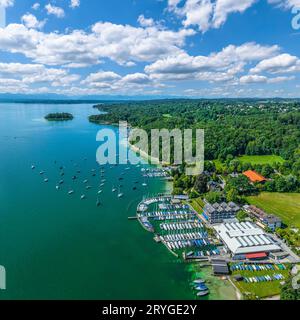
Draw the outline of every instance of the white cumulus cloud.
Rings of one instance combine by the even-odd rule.
[[[212,28],[218,28],[222,26],[226,21],[228,16],[232,13],[243,13],[254,4],[258,0],[189,0],[179,1],[169,0],[168,3],[169,7],[169,11],[174,12],[180,17],[183,17],[183,25],[187,27],[190,26],[198,26],[199,30],[205,32]]]
[[[0,7],[5,8],[10,7],[14,5],[14,0],[0,0]]]
[[[37,29],[42,29],[44,26],[46,22],[46,20],[40,21],[32,14],[28,13],[24,15],[23,15],[21,19],[23,23],[26,27],[30,29],[30,28]]]
[[[136,62],[152,62],[160,58],[166,57],[172,54],[178,54],[182,53],[186,38],[195,34],[195,31],[188,29],[183,29],[178,31],[174,31],[161,29],[158,26],[146,28],[138,28],[127,25],[119,25],[108,22],[99,22],[92,27],[92,31],[88,33],[81,30],[77,30],[67,34],[55,33],[44,33],[40,31],[28,28],[21,24],[11,24],[4,28],[0,29],[0,50],[15,53],[20,53],[33,60],[38,63],[42,63],[50,65],[64,65],[71,64],[76,66],[81,65],[85,66],[100,63],[102,59],[107,58],[120,64],[120,65],[131,66]]]
[[[58,18],[63,18],[65,15],[64,9],[63,9],[60,7],[59,7],[52,5],[50,3],[46,5],[45,8],[47,11],[48,15],[54,15]]]
[[[71,8],[74,9],[80,6],[80,0],[71,0],[70,5]]]

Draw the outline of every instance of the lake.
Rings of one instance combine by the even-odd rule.
[[[165,183],[159,180],[148,180],[148,186],[144,187],[140,168],[131,165],[129,170],[125,170],[125,166],[105,167],[105,174],[100,177],[100,168],[96,161],[96,151],[100,144],[96,140],[96,135],[101,126],[89,123],[87,117],[98,112],[89,104],[60,105],[42,104],[9,104],[1,103],[0,108],[0,140],[1,150],[0,173],[0,264],[6,268],[7,276],[7,290],[0,292],[0,299],[193,299],[189,283],[191,274],[185,264],[180,263],[161,245],[154,242],[151,235],[144,231],[137,221],[129,221],[127,217],[135,215],[137,203],[146,195],[164,191]],[[73,121],[57,123],[44,121],[44,116],[51,112],[71,112],[75,117]],[[123,198],[119,199],[112,189],[122,183]],[[102,187],[103,193],[98,196],[99,186],[102,179],[107,179]],[[65,182],[58,191],[55,187],[62,178]],[[85,178],[92,188],[86,191]],[[86,195],[86,200],[79,200],[82,194]],[[133,190],[134,182],[138,182],[136,191]],[[92,169],[96,169],[96,177],[92,176]],[[98,208],[96,205],[97,197],[101,204]],[[75,190],[73,196],[67,193],[71,190]],[[34,171],[30,169],[33,164],[37,167]],[[77,175],[77,180],[72,180],[73,175]],[[40,171],[45,171],[44,175],[40,175]],[[43,179],[50,179],[47,184]]]

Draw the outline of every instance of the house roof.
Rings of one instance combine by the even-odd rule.
[[[242,174],[245,176],[252,182],[263,182],[267,180],[267,179],[258,173],[254,171],[250,170],[246,171]]]

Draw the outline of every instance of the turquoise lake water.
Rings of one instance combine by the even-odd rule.
[[[100,168],[96,161],[96,151],[99,145],[96,139],[96,134],[101,127],[88,122],[88,116],[98,112],[89,105],[84,104],[74,105],[4,104],[0,105],[0,144],[1,148],[0,173],[0,264],[6,268],[7,276],[7,290],[0,292],[0,299],[192,299],[193,295],[188,284],[190,276],[185,265],[180,263],[161,246],[152,240],[153,235],[144,231],[137,221],[129,221],[127,216],[134,216],[137,204],[145,194],[152,194],[164,191],[165,184],[158,180],[148,180],[148,187],[142,187],[143,179],[139,168],[130,165],[131,170],[125,170],[125,166],[105,167],[105,178],[100,177]],[[42,117],[51,112],[71,112],[75,117],[73,121],[61,123],[47,122]],[[103,192],[99,197],[100,207],[96,207],[97,193],[101,179],[106,179]],[[112,191],[112,187],[122,183],[123,198],[119,199]],[[56,190],[55,186],[63,178],[65,182],[60,190]],[[86,190],[83,180],[89,179],[88,184],[92,186],[92,190]],[[60,176],[60,166],[64,167],[65,177]],[[138,190],[133,191],[134,181],[138,181]],[[97,169],[97,177],[92,177],[92,169]],[[81,194],[86,194],[87,200],[80,200]],[[72,188],[75,192],[72,196],[67,194]],[[72,175],[77,175],[78,179],[73,182]],[[36,165],[36,170],[31,170],[31,164]],[[45,170],[43,177],[38,173]],[[49,179],[48,183],[43,182],[45,178]],[[121,176],[124,180],[118,181]]]

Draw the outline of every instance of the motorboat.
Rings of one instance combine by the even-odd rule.
[[[209,291],[207,290],[205,291],[203,291],[197,292],[197,296],[199,297],[208,295],[209,293]]]
[[[196,284],[204,284],[205,282],[206,281],[202,279],[199,279],[192,281]]]

